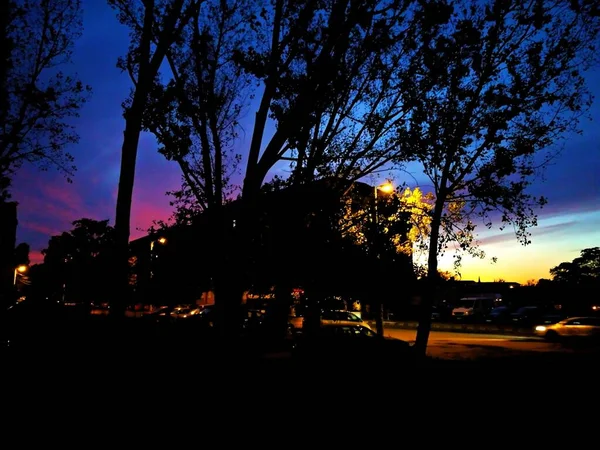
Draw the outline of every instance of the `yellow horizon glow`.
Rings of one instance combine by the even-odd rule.
[[[570,262],[579,257],[582,250],[600,246],[600,228],[596,226],[600,221],[600,211],[578,212],[540,219],[538,226],[531,229],[531,243],[526,246],[521,245],[513,234],[506,232],[490,231],[482,232],[480,237],[483,242],[479,248],[487,253],[485,259],[474,258],[463,254],[459,278],[453,268],[453,253],[450,249],[442,256],[438,257],[438,269],[454,275],[457,279],[487,282],[499,280],[524,284],[532,280],[536,282],[542,279],[551,279],[550,270],[564,262]],[[426,264],[426,255],[415,255],[415,262],[422,265]],[[491,257],[497,257],[497,263],[492,262]]]

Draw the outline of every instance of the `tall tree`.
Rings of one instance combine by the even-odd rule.
[[[68,75],[60,70],[70,63],[74,43],[82,32],[81,11],[81,0],[66,0],[12,1],[2,3],[0,29],[0,47],[3,54],[0,81],[0,199],[10,197],[9,190],[13,174],[26,162],[37,164],[43,170],[53,167],[64,173],[69,181],[75,170],[72,157],[64,148],[80,139],[68,120],[78,116],[78,112],[89,96],[91,89],[78,80],[76,75]]]
[[[231,117],[231,105],[242,105],[249,92],[235,84],[241,80],[244,87],[248,79],[260,88],[242,187],[242,215],[238,224],[240,243],[236,266],[243,272],[252,260],[239,263],[251,253],[244,245],[252,241],[253,226],[260,222],[250,217],[268,172],[279,161],[289,158],[290,151],[295,151],[298,180],[311,181],[316,175],[308,175],[309,170],[321,177],[332,174],[332,162],[343,168],[338,176],[350,173],[356,178],[362,162],[382,153],[374,144],[389,136],[389,127],[382,127],[379,122],[399,120],[406,112],[399,99],[386,97],[386,89],[398,80],[384,54],[400,55],[389,51],[408,30],[405,12],[412,1],[362,1],[336,0],[328,2],[305,0],[294,2],[273,0],[268,3],[253,1],[214,2],[213,11],[219,11],[218,17],[229,20],[228,31],[243,26],[249,35],[219,33],[215,26],[226,22],[217,20],[195,32],[202,45],[192,49],[196,65],[174,55],[175,72],[194,83],[193,89],[180,89],[194,109],[177,107],[174,128],[179,136],[192,129],[198,134],[197,142],[199,167],[184,166],[184,190],[200,198],[219,180],[209,169],[220,166],[205,156],[210,153],[219,157],[215,144],[223,140],[218,133],[202,131],[212,121],[208,115],[215,107],[219,108],[216,117]],[[344,131],[345,144],[352,145],[356,153],[344,156],[341,135]],[[336,154],[322,162],[325,149],[333,149],[336,136]],[[307,158],[308,136],[314,141],[315,151]],[[215,84],[211,66],[219,69],[217,80],[227,84]],[[364,163],[363,174],[380,166]],[[186,124],[181,113],[189,118],[182,134],[176,127]],[[183,141],[184,153],[195,142]],[[269,118],[276,124],[272,135],[268,126]],[[230,280],[223,284],[224,291],[234,287]],[[171,143],[171,148],[180,149],[180,139]],[[225,296],[239,296],[240,292],[227,292]],[[360,86],[360,93],[353,93]]]
[[[176,193],[180,199],[190,193],[198,210],[203,211],[220,206],[231,192],[230,179],[241,157],[233,151],[239,131],[239,121],[247,106],[250,96],[249,86],[251,78],[240,70],[234,60],[235,53],[252,42],[254,33],[247,25],[253,11],[254,2],[250,0],[223,1],[210,0],[204,2],[196,11],[180,45],[168,49],[167,58],[172,78],[166,85],[157,79],[152,92],[148,112],[145,116],[144,127],[155,134],[160,145],[159,151],[169,160],[175,160],[180,166],[184,182],[183,192]]]
[[[129,261],[128,257],[130,229],[131,206],[134,183],[137,153],[143,118],[154,81],[159,74],[160,68],[170,47],[181,40],[184,28],[194,14],[201,0],[145,0],[141,2],[136,0],[108,0],[109,4],[118,11],[119,21],[130,28],[130,44],[127,56],[119,60],[118,65],[122,70],[127,71],[134,85],[129,98],[123,104],[124,109],[125,127],[121,155],[121,166],[116,209],[115,226],[116,236],[114,254],[118,294],[114,296],[115,304],[112,309],[117,317],[124,311],[120,302],[128,297],[128,279]]]
[[[64,296],[65,299],[73,301],[90,301],[101,300],[112,297],[112,283],[110,275],[111,263],[109,253],[114,243],[114,228],[108,225],[108,220],[98,220],[83,218],[72,222],[73,229],[51,237],[48,243],[48,247],[42,251],[44,258],[44,271],[47,275],[46,280],[50,285],[46,287],[47,296]]]
[[[322,147],[332,148],[331,142],[348,124],[338,125],[342,114],[355,112],[363,107],[363,124],[376,141],[386,134],[377,129],[382,116],[392,120],[402,115],[403,110],[393,98],[385,97],[385,86],[391,79],[387,67],[389,51],[404,34],[407,28],[404,24],[406,9],[414,2],[407,0],[362,1],[336,0],[327,3],[310,0],[289,3],[282,0],[273,0],[271,9],[263,9],[252,25],[260,30],[258,42],[248,51],[239,55],[242,67],[262,83],[263,88],[255,117],[243,184],[243,197],[251,202],[258,193],[269,170],[291,150],[296,150],[299,170],[307,173],[307,167],[316,170],[315,165],[327,166],[316,158],[306,166],[307,143],[311,136],[319,155],[323,155]],[[359,132],[360,128],[353,128],[354,151],[363,137]],[[278,124],[270,137],[266,128],[269,117]]]
[[[167,159],[176,161],[181,167],[183,182],[181,191],[174,193],[178,205],[188,202],[192,213],[205,212],[210,239],[204,253],[213,263],[208,269],[208,277],[215,280],[226,267],[224,244],[226,227],[221,216],[221,206],[232,193],[230,180],[241,158],[233,148],[240,130],[239,120],[244,111],[250,97],[251,76],[241,71],[234,58],[239,49],[247,49],[254,40],[255,32],[249,25],[250,19],[257,10],[258,1],[250,0],[237,0],[233,1],[207,0],[200,5],[186,30],[181,45],[171,48],[166,55],[172,78],[166,85],[157,79],[151,98],[150,108],[145,117],[145,127],[153,132],[161,146],[159,150]],[[185,220],[192,219],[188,213],[178,218]]]
[[[424,12],[439,24],[420,37],[419,45],[425,49],[421,63],[413,78],[415,83],[427,85],[427,94],[417,105],[401,138],[407,152],[421,163],[435,190],[428,254],[428,291],[424,297],[416,342],[419,353],[425,354],[430,328],[431,310],[437,279],[438,257],[450,241],[458,242],[459,248],[478,251],[473,241],[474,217],[481,217],[488,226],[496,219],[515,228],[518,239],[525,245],[529,243],[528,227],[536,225],[536,208],[545,204],[546,198],[530,196],[527,189],[538,168],[543,167],[548,157],[547,150],[568,132],[577,130],[578,120],[590,105],[590,97],[585,89],[583,73],[597,58],[596,47],[600,20],[598,3],[586,0],[444,0],[432,2]]]
[[[404,94],[407,86],[425,88],[410,83],[410,78],[420,60],[419,52],[423,50],[416,45],[416,37],[420,35],[423,28],[431,25],[422,20],[419,12],[424,6],[416,2],[405,1],[392,3],[380,2],[372,12],[372,19],[359,36],[352,35],[343,60],[338,62],[336,77],[331,80],[327,97],[316,103],[306,122],[299,125],[280,151],[281,155],[288,153],[292,169],[291,181],[301,183],[324,177],[333,177],[345,180],[357,180],[390,166],[390,162],[405,159],[404,147],[398,145],[397,129],[403,127],[414,105],[411,100],[418,97],[415,92],[411,98]],[[388,14],[383,20],[380,14],[384,12]]]

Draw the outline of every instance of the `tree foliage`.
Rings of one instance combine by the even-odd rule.
[[[0,74],[0,83],[2,90],[0,101],[0,197],[8,197],[12,176],[25,162],[37,164],[43,171],[53,166],[64,173],[69,182],[74,173],[73,157],[64,149],[69,145],[78,142],[78,136],[69,120],[78,116],[78,112],[89,96],[91,89],[80,81],[76,75],[65,74],[61,69],[70,63],[74,43],[82,31],[80,0],[9,0],[2,6],[2,50],[5,54],[5,63]]]
[[[15,247],[14,256],[14,265],[16,266],[25,265],[29,265],[30,263],[29,255],[30,251],[30,245],[26,243],[20,243]]]
[[[359,2],[340,0],[328,2],[304,0],[298,2],[242,0],[219,1],[206,0],[198,11],[198,16],[182,34],[183,44],[171,50],[168,58],[173,79],[165,84],[161,81],[155,85],[153,109],[147,115],[146,127],[156,133],[166,157],[177,161],[183,170],[183,189],[175,194],[175,203],[187,203],[191,197],[196,200],[198,210],[203,210],[214,199],[219,200],[219,178],[231,176],[239,159],[227,151],[242,131],[239,119],[255,94],[257,109],[252,126],[247,159],[245,163],[243,189],[246,197],[258,195],[268,171],[279,161],[292,159],[293,181],[303,183],[321,178],[332,177],[355,180],[380,168],[394,159],[398,160],[403,149],[397,146],[396,129],[403,122],[410,108],[396,88],[405,81],[416,58],[414,45],[401,45],[426,24],[409,10],[419,8],[416,2],[391,0]],[[224,164],[228,155],[232,164]]]
[[[552,277],[552,281],[572,285],[587,286],[598,285],[600,282],[600,247],[583,249],[579,257],[570,262],[564,262],[550,269],[550,273]]]
[[[114,228],[108,225],[108,220],[98,220],[83,218],[73,222],[73,229],[51,237],[47,248],[43,250],[45,271],[52,275],[47,277],[51,285],[47,287],[50,294],[57,294],[66,291],[71,299],[80,301],[87,300],[93,300],[109,294],[112,285],[110,275],[111,262],[109,256],[109,252],[114,242]]]
[[[242,48],[247,48],[252,39],[252,29],[248,27],[248,19],[252,14],[253,1],[245,0],[234,1],[206,1],[201,4],[188,26],[183,30],[180,45],[172,47],[166,52],[171,79],[165,84],[161,78],[168,78],[167,74],[155,81],[148,110],[145,116],[144,127],[154,133],[160,145],[159,151],[168,159],[178,162],[182,172],[183,186],[180,191],[172,192],[176,202],[189,202],[194,212],[204,211],[211,206],[221,205],[231,194],[230,178],[235,173],[241,156],[233,150],[240,130],[239,121],[248,104],[250,77],[241,71],[234,61],[234,54]]]
[[[529,243],[527,228],[536,224],[535,208],[545,205],[546,198],[529,196],[527,189],[539,169],[549,160],[546,151],[568,132],[577,131],[578,120],[590,105],[591,97],[585,87],[583,73],[598,58],[595,52],[598,35],[598,7],[592,2],[525,0],[490,0],[482,2],[456,0],[438,3],[439,15],[447,19],[420,38],[424,49],[422,63],[414,78],[416,85],[428,85],[427,95],[416,105],[401,143],[414,158],[423,164],[426,174],[433,184],[436,198],[435,213],[443,230],[432,251],[441,251],[447,242],[456,241],[462,250],[473,249],[473,216],[480,216],[489,227],[494,217],[514,228],[522,244]]]
[[[134,85],[128,99],[123,103],[125,126],[121,155],[121,165],[115,219],[115,243],[113,251],[114,267],[114,277],[117,281],[117,293],[113,298],[112,313],[118,316],[123,312],[126,297],[130,294],[129,271],[130,266],[128,252],[130,232],[131,205],[135,178],[135,170],[139,140],[143,125],[143,117],[147,110],[149,96],[155,79],[159,74],[159,70],[170,47],[181,41],[182,30],[192,17],[201,0],[147,0],[143,2],[132,0],[109,0],[109,4],[118,12],[119,21],[130,28],[130,43],[127,56],[119,59],[118,65],[122,70],[127,71]]]
[[[432,194],[423,194],[419,188],[400,187],[390,194],[379,194],[376,203],[372,192],[368,192],[369,195],[348,195],[342,199],[344,204],[343,213],[339,221],[339,227],[342,234],[350,239],[356,244],[367,248],[372,244],[374,233],[379,236],[380,243],[387,252],[412,256],[414,251],[422,250],[426,248],[431,218],[430,214],[433,198]]]
[[[279,0],[273,0],[271,8],[264,8],[251,25],[258,30],[256,46],[239,54],[239,61],[244,70],[253,75],[263,88],[255,118],[244,178],[243,194],[247,199],[257,194],[269,170],[291,151],[295,151],[298,178],[311,180],[316,175],[329,176],[336,167],[344,166],[344,175],[352,173],[357,180],[358,160],[367,153],[360,153],[362,142],[368,154],[373,145],[366,145],[370,137],[378,139],[386,135],[378,128],[385,118],[394,119],[402,114],[402,108],[385,96],[385,85],[389,78],[390,61],[385,58],[386,51],[393,47],[404,31],[401,24],[410,1],[356,1],[340,0],[325,2],[309,0],[289,3]],[[276,124],[273,133],[268,133],[265,127],[269,118]],[[354,134],[343,135],[344,130],[350,131],[350,122],[354,123]],[[351,138],[355,141],[353,147],[342,145],[342,136],[349,144]],[[346,153],[333,155],[337,150]]]
[[[422,60],[413,76],[414,84],[428,88],[415,91],[428,93],[416,103],[400,142],[408,153],[421,163],[434,188],[435,197],[427,271],[432,282],[437,278],[437,258],[450,242],[457,242],[459,251],[475,251],[481,257],[474,239],[475,217],[482,218],[487,227],[497,218],[503,226],[512,225],[520,242],[529,244],[528,228],[536,224],[536,209],[546,203],[545,197],[533,197],[527,189],[537,172],[548,160],[548,150],[569,132],[577,131],[578,120],[590,105],[591,99],[584,85],[583,72],[597,60],[596,47],[600,20],[597,3],[588,1],[544,0],[451,0],[434,2],[424,12],[437,22],[417,39],[423,48]],[[429,308],[432,298],[427,299],[423,313],[423,323],[416,342],[423,353],[429,331]]]

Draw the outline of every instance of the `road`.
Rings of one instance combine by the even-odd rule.
[[[560,344],[547,342],[540,338],[511,335],[480,334],[443,331],[431,331],[428,343],[428,354],[433,357],[448,359],[474,359],[482,357],[499,356],[509,356],[521,354],[528,352],[570,352],[575,351]],[[385,330],[385,335],[413,343],[416,336],[416,330],[390,328]]]

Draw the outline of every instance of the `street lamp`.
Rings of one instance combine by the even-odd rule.
[[[377,203],[379,190],[384,193],[387,194],[394,192],[394,185],[389,181],[381,185],[374,187],[373,224],[372,251],[376,258],[379,259],[379,239],[378,218]],[[384,306],[381,299],[377,298],[375,303],[376,307],[375,316],[377,335],[384,336],[383,321],[383,310]]]
[[[374,228],[376,229],[378,221],[377,209],[378,191],[388,194],[394,192],[394,185],[389,181],[385,183],[374,187],[374,212],[373,216]]]
[[[20,272],[22,274],[27,271],[28,267],[25,265],[18,265],[14,270],[14,278],[13,285],[16,286],[17,282],[17,277]]]
[[[153,261],[155,257],[154,252],[154,247],[156,242],[162,245],[164,245],[167,243],[167,239],[164,237],[159,237],[155,242],[154,240],[150,242],[150,278],[153,278]]]
[[[160,237],[155,241],[151,241],[150,244],[150,248],[151,252],[153,251],[155,243],[157,242],[162,245],[166,244],[167,240],[165,237]]]

